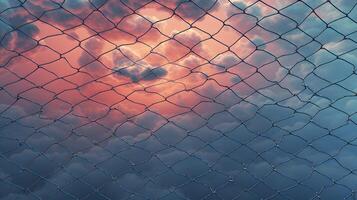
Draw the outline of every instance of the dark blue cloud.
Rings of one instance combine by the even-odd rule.
[[[4,12],[3,11],[11,8],[15,8],[19,6],[20,4],[21,6],[21,2],[16,0],[17,1],[0,1],[0,12]]]
[[[0,43],[3,48],[14,51],[19,52],[23,52],[33,48],[38,44],[33,38],[39,31],[36,25],[32,24],[36,18],[23,8],[21,7],[16,7],[14,8],[10,8],[0,13]]]
[[[17,28],[27,23],[29,23],[35,21],[36,18],[23,8],[21,7],[16,7],[18,8],[13,8],[5,11],[0,14],[0,19],[14,28]]]
[[[148,80],[146,81],[153,80],[163,77],[167,74],[167,71],[165,69],[161,68],[146,68],[143,70],[135,68],[133,69],[122,68],[120,69],[116,69],[114,70],[116,74],[124,76],[129,78],[134,82],[138,82],[142,80]]]
[[[219,1],[215,0],[194,0],[190,1],[180,1],[176,2],[178,7],[177,8],[175,11],[178,15],[184,18],[184,19],[197,20],[201,17],[205,15],[207,11],[212,10],[210,9],[214,8],[215,4],[218,4]]]
[[[99,8],[105,4],[108,0],[88,0],[97,8]]]
[[[41,19],[45,22],[53,25],[54,26],[58,27],[61,29],[69,29],[73,28],[82,24],[82,20],[77,16],[63,9],[56,9],[47,12],[43,15],[42,15]]]
[[[1,42],[1,46],[5,48],[6,49],[18,52],[24,52],[36,47],[38,43],[28,35],[23,32],[18,30],[14,30],[14,31],[9,32],[2,38]],[[36,33],[37,33],[38,30],[36,26],[31,26],[33,27],[28,26],[26,30],[32,35]]]

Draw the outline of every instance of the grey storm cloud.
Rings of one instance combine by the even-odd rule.
[[[19,30],[15,30],[6,33],[1,41],[1,46],[7,49],[12,50],[18,52],[22,52],[27,51],[37,46],[37,42],[33,39],[32,40],[31,36],[37,33],[39,29],[35,26],[29,25],[23,28],[24,31]],[[25,33],[28,31],[29,35]]]
[[[35,47],[37,43],[32,37],[36,35],[39,31],[38,27],[32,23],[35,18],[23,8],[22,9],[18,8],[19,9],[10,9],[5,11],[0,14],[0,29],[1,47],[4,47],[6,49],[15,51],[19,52],[23,52],[31,49]]]
[[[136,70],[138,69],[129,70],[125,68],[122,69],[115,70],[115,72],[119,75],[121,75],[130,78],[133,82],[137,82],[141,80],[153,80],[164,76],[168,73],[167,72],[165,69],[161,68],[157,68],[149,69],[151,68],[146,68],[142,71]]]
[[[297,181],[302,181],[304,186],[297,191],[284,192],[276,196],[276,199],[286,199],[286,197],[295,197],[306,198],[324,187],[328,188],[323,192],[324,199],[332,199],[348,195],[347,187],[350,183],[346,173],[346,179],[335,171],[343,170],[335,160],[331,160],[328,155],[337,152],[326,144],[339,141],[337,145],[346,146],[337,154],[336,159],[351,170],[355,170],[357,166],[353,158],[354,146],[346,143],[352,138],[341,133],[353,131],[357,125],[350,123],[330,135],[327,130],[311,122],[311,116],[295,113],[293,109],[277,105],[267,105],[260,108],[248,102],[243,101],[233,106],[227,113],[217,113],[210,118],[207,125],[203,124],[189,132],[182,128],[194,122],[190,120],[181,120],[180,127],[159,117],[153,117],[154,113],[146,112],[140,116],[131,129],[143,125],[151,129],[158,129],[152,134],[145,129],[138,129],[138,134],[122,136],[124,129],[108,130],[113,136],[98,145],[85,136],[97,130],[93,127],[84,134],[68,134],[72,131],[76,132],[77,121],[68,116],[62,121],[71,121],[71,124],[59,121],[37,130],[23,126],[17,122],[14,126],[7,122],[5,118],[1,118],[1,124],[7,124],[1,128],[2,137],[9,139],[2,139],[0,166],[1,184],[0,195],[1,199],[34,199],[38,197],[56,199],[73,199],[77,198],[102,199],[148,198],[153,199],[166,198],[201,199],[207,194],[213,198],[217,195],[227,199],[247,194],[250,198],[267,198],[271,195],[276,195],[275,190],[283,190],[297,185]],[[11,106],[13,117],[26,115],[23,109]],[[13,133],[29,133],[25,143],[21,143]],[[333,180],[325,177],[336,177],[341,185],[335,185],[333,190],[328,189]],[[236,122],[241,122],[225,126],[227,119],[234,117]],[[18,189],[8,186],[10,182],[17,185]],[[333,140],[336,135],[347,140]],[[21,187],[25,188],[32,193],[24,193]],[[252,190],[265,191],[264,193],[252,192]],[[314,144],[314,148],[309,148],[308,143]],[[42,120],[36,117],[38,123]],[[280,141],[277,147],[275,141]],[[316,165],[315,171],[311,170]]]
[[[177,8],[176,13],[185,19],[188,19],[197,20],[201,17],[205,15],[208,10],[212,11],[211,9],[215,7],[216,4],[219,4],[219,1],[215,0],[193,0],[191,1],[183,0],[181,1],[177,1]]]

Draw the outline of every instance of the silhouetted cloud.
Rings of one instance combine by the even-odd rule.
[[[130,68],[131,69],[126,68],[114,69],[115,73],[129,78],[134,82],[138,82],[142,80],[154,80],[162,77],[166,75],[167,73],[167,71],[165,69],[161,68],[150,68],[142,66],[136,66],[138,67]],[[144,68],[145,69],[140,69],[140,68]]]

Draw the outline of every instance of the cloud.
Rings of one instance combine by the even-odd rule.
[[[94,61],[96,59],[93,59],[97,57],[101,54],[104,47],[104,42],[103,44],[102,39],[95,37],[93,37],[85,41],[84,46],[85,52],[84,50],[79,59],[79,62],[80,66],[83,66]],[[88,52],[90,53],[87,53]]]
[[[15,8],[9,9],[1,13],[0,16],[1,19],[14,28],[17,28],[25,24],[25,23],[29,23],[35,20],[36,18],[29,13],[28,11],[21,7],[17,7],[19,8]]]
[[[147,81],[158,79],[167,75],[167,70],[163,67],[157,67],[151,66],[147,63],[144,61],[135,62],[131,60],[131,58],[136,59],[137,59],[137,55],[133,52],[131,51],[127,51],[125,56],[121,54],[115,52],[112,56],[114,64],[114,66],[112,69],[113,74],[116,78],[125,77],[129,78],[132,82]]]
[[[39,28],[35,25],[31,23],[34,19],[32,15],[30,15],[27,11],[23,10],[19,10],[9,9],[8,12],[10,13],[1,13],[2,15],[0,17],[4,21],[0,21],[0,29],[1,29],[0,33],[1,39],[0,43],[3,48],[14,51],[19,53],[30,50],[36,46],[38,42],[32,38],[39,32]]]
[[[167,73],[167,71],[163,68],[150,68],[138,69],[141,66],[128,69],[126,68],[114,69],[115,73],[129,78],[134,82],[138,82],[142,80],[147,81],[154,80],[162,77],[166,75]]]
[[[125,17],[118,25],[118,29],[135,36],[136,37],[142,36],[143,35],[150,29],[152,25],[151,22],[144,18],[139,15],[133,14],[132,15]]]
[[[227,111],[220,116],[211,117],[213,125],[200,124],[201,128],[189,133],[172,123],[167,123],[150,135],[144,128],[135,135],[115,136],[97,145],[88,140],[88,135],[97,132],[96,128],[89,129],[82,135],[68,137],[72,126],[78,126],[74,120],[71,126],[59,121],[37,131],[24,127],[18,132],[30,131],[30,136],[22,146],[17,142],[10,142],[6,144],[16,150],[8,153],[6,158],[13,161],[27,170],[15,177],[13,165],[0,164],[1,174],[9,176],[7,180],[21,187],[28,187],[32,181],[37,183],[30,189],[31,193],[3,191],[1,198],[5,199],[20,198],[31,198],[32,194],[45,198],[58,199],[75,197],[79,198],[86,197],[98,200],[103,195],[109,198],[124,198],[132,196],[144,196],[154,198],[176,195],[186,198],[198,198],[208,194],[213,195],[212,190],[217,194],[228,197],[227,189],[231,187],[235,188],[234,196],[251,187],[256,183],[265,184],[260,190],[269,190],[273,193],[277,190],[283,190],[295,184],[297,180],[310,179],[311,165],[305,160],[319,155],[317,151],[306,154],[310,150],[306,144],[300,142],[309,136],[307,126],[298,127],[300,137],[294,136],[281,120],[297,115],[281,106],[259,109],[251,104],[241,102],[240,107],[235,106],[234,110],[228,110],[247,122],[232,128],[223,127],[223,123],[227,123],[227,117],[234,120]],[[148,113],[136,122],[144,125],[148,128],[153,129],[153,124],[161,120],[152,113]],[[336,170],[336,166],[321,163],[315,170],[328,176]],[[349,161],[351,149],[345,147],[338,158],[344,163],[353,168],[353,164]],[[287,124],[308,123],[313,126],[309,119],[296,118]],[[280,122],[275,125],[282,133],[265,126],[266,119],[271,119],[271,123]],[[286,196],[297,197],[298,193],[291,192],[282,194],[277,197],[283,200]],[[317,182],[320,187],[326,186],[330,183],[327,177],[328,182]],[[23,113],[22,109],[15,110],[12,106],[12,113],[18,112]],[[321,179],[324,175],[313,173],[315,177]],[[322,190],[323,196],[331,193],[327,190]],[[292,154],[292,147],[301,149]],[[196,123],[194,118],[187,116],[189,121]],[[275,162],[276,172],[269,164]],[[281,140],[279,148],[275,146],[277,140]],[[304,182],[302,186],[310,187],[309,182]],[[48,149],[43,156],[39,155],[44,149]],[[281,180],[291,181],[280,185]],[[39,174],[46,176],[45,180],[40,178]],[[336,195],[346,194],[340,190]],[[319,159],[329,159],[320,155]],[[233,184],[238,180],[240,186]],[[262,194],[258,194],[261,198],[266,197]],[[345,182],[341,180],[341,184],[350,184]],[[9,163],[6,159],[0,162]],[[241,109],[246,114],[240,114]],[[50,195],[48,191],[55,191]],[[295,157],[297,152],[300,158]],[[257,152],[262,152],[259,157]],[[193,177],[195,182],[190,181]],[[18,124],[18,128],[23,127]]]
[[[42,17],[41,15],[41,20],[58,28],[62,30],[70,29],[80,25],[82,24],[82,20],[80,18],[73,14],[63,9],[55,9],[57,10],[53,10],[46,12]]]
[[[176,7],[177,5],[177,10],[175,10],[176,13],[184,19],[189,20],[193,20],[193,21],[197,20],[201,17],[205,15],[209,9],[211,12],[211,8],[215,7],[215,4],[217,4],[220,2],[216,0],[194,0],[192,1],[181,1],[183,2],[178,1]]]
[[[245,33],[246,43],[236,43],[236,51],[246,55],[239,58],[231,49],[213,56],[211,60],[200,59],[189,50],[195,46],[203,51],[201,43],[205,38],[203,33],[179,34],[157,53],[150,51],[148,55],[160,60],[167,56],[171,63],[150,64],[140,57],[142,49],[133,49],[122,54],[123,48],[115,48],[110,52],[105,52],[107,43],[97,35],[93,37],[81,18],[95,6],[104,17],[137,37],[145,33],[152,25],[140,20],[140,16],[126,17],[150,1],[111,1],[99,0],[79,1],[65,2],[64,7],[78,11],[74,14],[49,2],[44,5],[24,3],[35,16],[45,13],[40,19],[57,28],[78,33],[78,39],[85,40],[80,47],[89,51],[74,51],[63,56],[63,62],[31,67],[31,62],[20,62],[17,58],[0,69],[1,80],[0,91],[0,199],[132,199],[306,199],[319,198],[328,200],[350,198],[356,186],[355,131],[356,100],[354,95],[356,75],[353,67],[355,42],[339,37],[340,33],[330,29],[328,33],[314,14],[305,21],[296,13],[307,14],[305,3],[276,3],[266,0],[259,4],[254,1],[248,5],[237,4],[258,17],[266,15],[259,7],[271,2],[272,7],[279,9],[289,4],[290,9],[262,18],[258,23],[262,28],[257,28],[256,19],[243,13],[239,14],[242,18],[232,17],[231,25]],[[21,9],[12,9],[4,13],[16,18],[0,20],[1,47],[21,53],[37,46],[36,35],[45,28],[29,22],[34,19]],[[176,13],[185,19],[194,20],[216,5],[218,1],[193,0],[189,1],[158,1],[173,8],[178,7]],[[71,67],[71,72],[66,76],[56,77],[59,87],[66,83],[72,85],[67,89],[52,88],[53,95],[45,97],[51,87],[30,82],[32,71],[46,70],[51,71],[64,70]],[[332,23],[333,27],[345,34],[349,34],[354,28],[351,21],[344,19]],[[14,1],[0,1],[0,9],[21,6]],[[204,49],[207,54],[216,49],[211,46]],[[31,59],[31,52],[18,56]],[[74,66],[77,61],[82,67],[78,72]],[[298,21],[283,17],[284,13]],[[212,41],[217,35],[205,37]],[[267,31],[276,37],[266,36]],[[315,42],[307,39],[315,36]],[[49,97],[50,103],[43,103]],[[99,25],[94,22],[93,29]]]
[[[279,35],[282,35],[296,28],[297,27],[297,23],[294,21],[290,19],[279,14],[274,14],[276,15],[269,16],[265,18],[258,22],[258,24],[267,30],[273,33],[275,33]]]
[[[132,9],[136,10],[142,7],[151,2],[151,0],[123,0],[123,3]]]
[[[41,0],[37,0],[39,1],[28,1],[24,2],[24,6],[28,12],[37,17],[41,17],[46,12],[54,9],[58,9],[60,6],[57,2],[53,1]]]
[[[124,2],[119,2],[111,0],[110,1],[106,0],[105,1],[101,0],[95,0],[94,3],[97,7],[100,7],[100,11],[111,21],[115,23],[119,23],[122,19],[123,17],[128,16],[134,12],[126,5],[122,3]]]
[[[37,42],[27,35],[22,32],[18,31],[13,31],[9,33],[5,35],[5,36],[1,41],[1,46],[9,50],[21,53],[27,51],[36,47],[37,46]]]

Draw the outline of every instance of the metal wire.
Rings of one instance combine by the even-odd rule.
[[[357,179],[356,169],[357,107],[357,0],[290,0],[282,1],[260,0],[14,0],[0,0],[0,199],[67,199],[247,199],[356,199]]]

